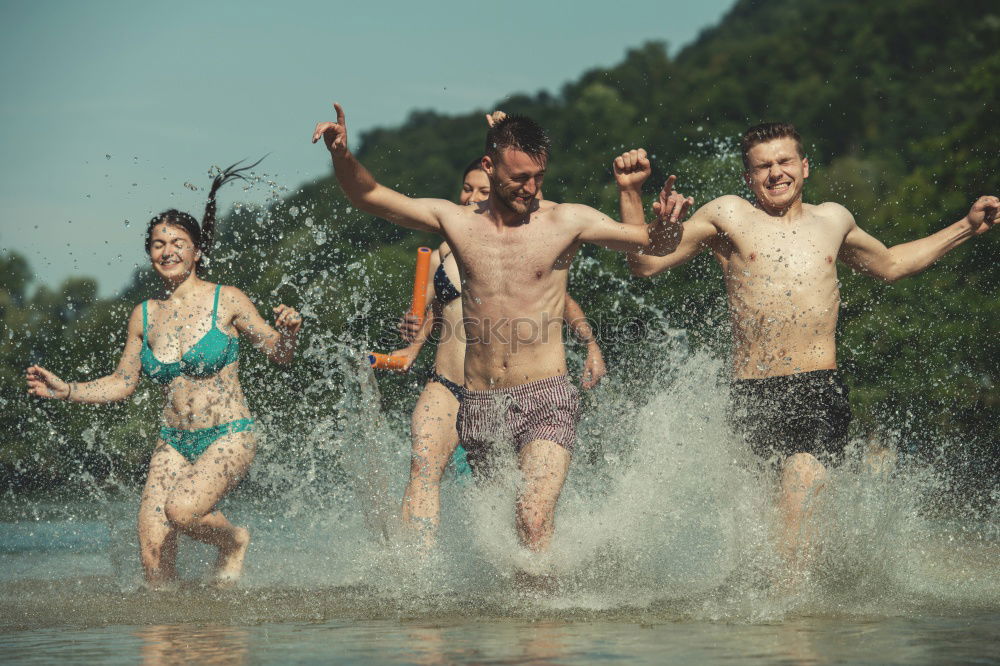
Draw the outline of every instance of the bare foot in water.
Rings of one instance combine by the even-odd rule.
[[[221,587],[234,586],[241,576],[245,555],[250,542],[250,532],[245,528],[237,526],[234,530],[234,538],[231,545],[220,549],[216,566],[215,577],[216,584]]]

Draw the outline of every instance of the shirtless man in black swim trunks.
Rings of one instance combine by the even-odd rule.
[[[749,128],[741,138],[746,179],[756,203],[734,196],[722,196],[701,207],[684,224],[679,224],[693,200],[669,193],[653,206],[659,216],[674,223],[681,240],[676,250],[663,257],[628,254],[632,274],[649,277],[688,261],[704,250],[711,250],[724,272],[733,332],[733,373],[730,422],[757,455],[780,463],[779,509],[784,527],[778,545],[794,571],[802,564],[802,525],[810,496],[821,487],[826,471],[823,463],[835,462],[845,449],[851,416],[847,388],[837,370],[835,336],[840,299],[836,268],[838,259],[859,272],[889,282],[918,273],[969,238],[988,232],[995,220],[1000,202],[995,196],[980,197],[962,219],[925,238],[888,248],[859,227],[849,211],[837,203],[802,204],[802,189],[810,170],[797,132],[791,124],[773,123]]]

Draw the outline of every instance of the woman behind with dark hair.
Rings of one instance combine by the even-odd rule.
[[[138,515],[140,555],[147,583],[156,586],[174,580],[178,531],[219,549],[215,574],[219,583],[234,582],[240,575],[249,539],[248,529],[232,525],[215,506],[244,477],[254,457],[256,442],[253,423],[238,377],[239,337],[243,336],[275,363],[286,364],[292,360],[302,320],[295,310],[282,304],[275,308],[275,328],[270,327],[244,293],[235,287],[209,283],[197,275],[212,246],[215,229],[215,194],[221,187],[258,163],[241,168],[234,164],[214,179],[201,226],[192,215],[171,209],[150,220],[146,235],[146,246],[153,268],[163,282],[164,296],[138,304],[129,317],[125,347],[117,369],[110,375],[87,382],[67,382],[39,365],[27,369],[28,392],[39,397],[94,404],[122,401],[133,393],[143,372],[164,388],[163,427],[152,455]]]

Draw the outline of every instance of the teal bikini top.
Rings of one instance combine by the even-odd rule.
[[[228,335],[216,327],[218,303],[221,285],[216,286],[210,330],[181,356],[180,362],[165,363],[156,358],[148,343],[147,301],[142,302],[143,320],[143,344],[140,354],[142,369],[152,380],[162,384],[167,384],[182,374],[194,377],[205,377],[218,373],[226,366],[238,360],[239,339]]]

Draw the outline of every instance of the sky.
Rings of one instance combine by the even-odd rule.
[[[270,153],[259,169],[274,186],[260,185],[247,192],[229,185],[219,196],[220,217],[236,200],[260,203],[331,172],[328,154],[308,140],[317,121],[333,120],[332,101],[344,104],[352,146],[365,128],[401,125],[414,108],[454,113],[493,109],[495,102],[515,92],[557,91],[588,69],[618,64],[627,50],[650,40],[667,41],[673,53],[721,18],[735,0],[605,2],[573,0],[510,4],[427,0],[422,2],[330,0],[154,2],[116,1],[0,0],[0,141],[5,159],[0,164],[0,251],[25,255],[39,284],[57,285],[71,276],[97,278],[101,296],[111,296],[127,283],[137,265],[146,261],[142,235],[148,219],[164,209],[177,208],[202,217],[210,168]]]

